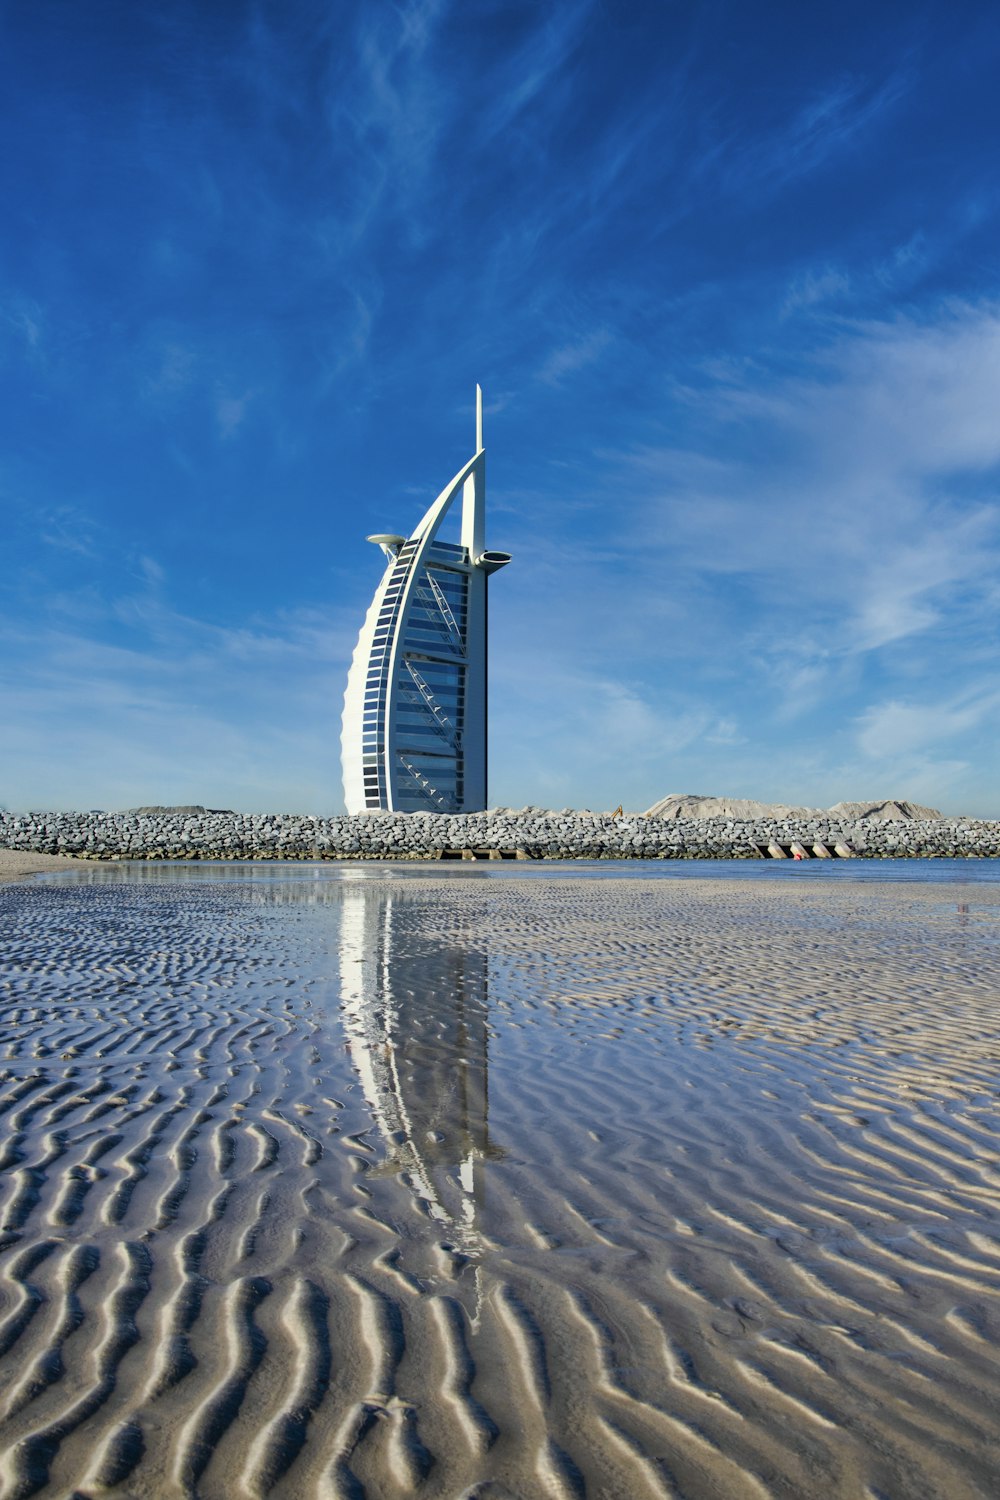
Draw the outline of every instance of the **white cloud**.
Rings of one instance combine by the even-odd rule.
[[[630,537],[661,546],[660,567],[745,578],[778,637],[815,635],[825,655],[869,651],[928,631],[959,613],[980,614],[1000,563],[1000,511],[992,469],[1000,463],[1000,428],[996,404],[1000,381],[1000,308],[949,306],[935,322],[900,321],[849,326],[800,374],[765,381],[756,369],[740,383],[733,368],[706,389],[680,392],[695,424],[700,446],[682,450],[648,447],[614,457],[620,487],[624,473],[640,496]]]
[[[38,363],[42,357],[44,341],[44,312],[40,305],[32,299],[19,295],[8,297],[6,306],[0,307],[0,325],[5,324],[11,331],[14,340],[31,363]]]
[[[240,396],[219,393],[216,399],[216,419],[219,432],[223,439],[228,439],[234,436],[243,423],[249,406],[255,394],[252,390]]]
[[[94,558],[98,557],[98,538],[100,529],[91,515],[77,505],[63,504],[49,507],[40,511],[38,515],[39,528],[38,537],[45,545],[64,552],[75,553],[83,557]]]
[[[167,398],[172,399],[189,388],[197,376],[201,362],[195,350],[171,337],[164,342],[156,341],[148,353],[148,360],[153,367],[143,380],[143,388],[148,398],[157,401]]]
[[[1000,714],[1000,688],[981,692],[971,699],[964,697],[919,703],[891,700],[868,708],[858,721],[858,744],[863,753],[876,759],[918,754],[933,745],[967,736]]]
[[[781,309],[781,316],[785,318],[798,311],[812,309],[846,297],[851,289],[851,281],[846,272],[829,266],[822,269],[810,269],[796,277],[790,284]]]
[[[55,622],[39,630],[13,620],[0,621],[0,685],[6,710],[0,735],[5,783],[0,800],[19,805],[117,808],[151,802],[188,802],[253,811],[277,803],[302,811],[332,811],[339,803],[339,717],[342,686],[357,624],[337,611],[298,610],[223,628],[173,611],[162,572],[151,559],[141,558],[137,577],[145,582],[135,594],[104,602],[91,598],[86,609],[58,618],[59,598],[37,601],[39,617]]]
[[[684,776],[709,790],[789,797],[820,804],[845,796],[900,795],[989,809],[995,701],[983,665],[991,661],[1000,563],[1000,511],[993,465],[1000,463],[1000,423],[990,421],[1000,349],[1000,308],[945,306],[935,318],[846,324],[794,374],[768,375],[760,361],[704,372],[704,384],[673,393],[690,442],[682,449],[648,442],[629,451],[588,454],[573,515],[532,500],[510,516],[518,570],[497,587],[494,671],[503,747],[497,760],[526,764],[525,777],[555,776],[567,801],[571,785],[630,785],[635,805],[645,805]],[[572,528],[572,547],[555,541]]]
[[[830,158],[853,147],[867,133],[873,131],[913,84],[913,76],[904,68],[897,68],[876,84],[861,76],[844,76],[813,95],[770,132],[764,130],[747,140],[742,131],[734,132],[716,153],[705,153],[704,167],[721,176],[724,186],[739,192],[775,191],[823,167]]]
[[[574,374],[599,359],[611,342],[610,331],[602,328],[553,349],[546,358],[539,369],[538,378],[546,384],[557,385],[568,375]]]

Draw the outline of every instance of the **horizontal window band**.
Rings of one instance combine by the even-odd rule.
[[[428,775],[433,775],[441,767],[449,766],[455,771],[457,757],[444,751],[439,755],[421,746],[405,746],[397,747],[397,756],[404,756],[412,762],[418,770],[425,770]]]
[[[455,653],[431,652],[415,648],[411,649],[404,648],[404,655],[415,660],[420,660],[438,663],[444,666],[450,666],[464,670],[467,665],[465,658]]]

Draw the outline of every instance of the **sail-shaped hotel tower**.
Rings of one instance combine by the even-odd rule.
[[[511,560],[508,554],[485,549],[485,466],[481,390],[477,385],[476,450],[433,503],[409,538],[393,534],[372,535],[388,562],[364,622],[348,676],[342,724],[342,766],[347,811],[468,812],[486,807],[487,735],[487,577]],[[460,542],[439,541],[437,533],[461,493]]]

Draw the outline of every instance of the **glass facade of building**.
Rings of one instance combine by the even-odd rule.
[[[440,543],[433,546],[416,582],[404,628],[400,624],[401,606],[415,562],[417,543],[407,542],[398,554],[383,595],[366,676],[363,727],[363,777],[367,810],[387,807],[389,770],[383,751],[390,698],[396,701],[395,759],[399,770],[396,804],[398,810],[460,811],[464,805],[463,758],[469,583],[469,559],[465,548]],[[393,654],[392,645],[401,629],[401,650]]]

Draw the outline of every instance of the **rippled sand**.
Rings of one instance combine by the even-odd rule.
[[[524,1497],[842,1497],[890,1500],[995,1496],[1000,1485],[1000,887],[630,879],[409,879],[349,871],[130,882],[121,871],[0,891],[0,1116],[3,1120],[0,1267],[0,1495],[69,1497]]]

